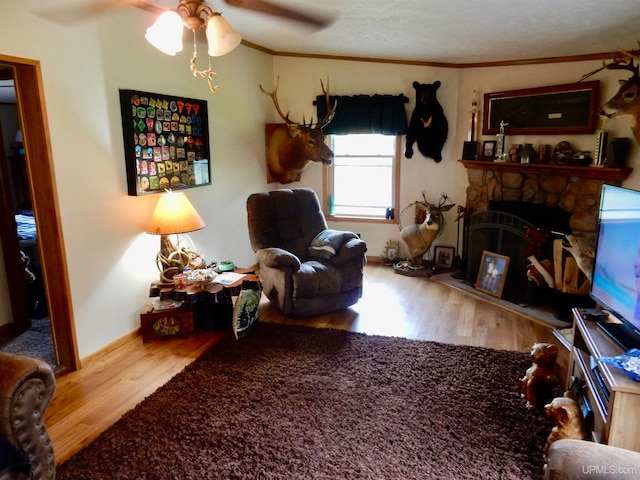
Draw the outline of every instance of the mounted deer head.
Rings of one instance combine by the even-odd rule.
[[[330,122],[335,114],[337,102],[331,108],[329,92],[329,81],[326,90],[322,81],[320,82],[327,106],[327,113],[325,117],[314,124],[312,120],[307,125],[303,116],[302,124],[291,121],[288,114],[284,114],[279,105],[277,97],[279,78],[272,92],[268,92],[260,85],[261,91],[271,97],[275,108],[280,117],[284,120],[285,124],[277,126],[272,132],[267,144],[267,158],[268,182],[289,183],[300,180],[302,171],[312,162],[319,162],[329,165],[333,162],[334,155],[330,148],[325,144],[322,128]]]
[[[610,63],[602,62],[604,66],[582,77],[583,80],[588,77],[604,69],[615,70],[626,70],[632,72],[632,76],[626,80],[618,80],[621,86],[617,93],[602,106],[599,114],[608,118],[624,115],[631,115],[633,119],[632,131],[637,141],[640,145],[640,77],[639,66],[634,64],[634,60],[640,59],[640,50],[628,51],[630,52],[620,50],[620,55],[616,55]]]
[[[420,265],[422,262],[422,257],[431,246],[432,242],[443,232],[445,224],[445,219],[443,213],[451,209],[456,204],[450,203],[446,203],[450,200],[446,193],[442,193],[440,200],[438,205],[431,204],[426,198],[424,190],[422,194],[424,202],[419,201],[409,205],[403,211],[414,205],[419,209],[425,211],[425,217],[423,223],[415,223],[402,228],[400,224],[401,230],[401,236],[408,248],[410,260],[413,265]]]

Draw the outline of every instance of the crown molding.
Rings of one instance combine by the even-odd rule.
[[[392,59],[372,57],[348,56],[304,53],[294,52],[276,51],[248,41],[243,39],[241,43],[250,48],[275,56],[351,61],[394,64],[420,66],[427,66],[445,68],[473,68],[494,67],[515,66],[586,61],[610,59],[614,57],[615,52],[607,52],[591,54],[567,56],[555,57],[548,57],[529,59],[521,59],[500,61],[469,63],[441,62],[436,62],[401,59]]]

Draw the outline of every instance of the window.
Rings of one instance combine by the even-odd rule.
[[[400,138],[392,135],[366,134],[351,134],[349,135],[332,135],[328,137],[335,156],[333,164],[325,170],[325,194],[327,213],[333,220],[342,218],[368,220],[387,220],[387,210],[392,207],[397,213],[399,174]]]

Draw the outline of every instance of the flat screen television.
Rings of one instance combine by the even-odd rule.
[[[598,231],[592,285],[590,295],[604,309],[622,322],[598,322],[600,327],[625,349],[640,348],[640,250],[640,192],[626,188],[603,184],[599,210]]]

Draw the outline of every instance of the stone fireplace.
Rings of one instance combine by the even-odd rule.
[[[466,280],[474,282],[484,249],[509,256],[511,260],[507,282],[510,292],[505,289],[505,297],[523,295],[527,286],[526,271],[529,240],[526,236],[530,230],[558,231],[562,233],[596,233],[600,195],[603,183],[618,185],[631,174],[631,168],[608,168],[542,164],[523,164],[510,162],[462,161],[467,170],[469,183],[466,199],[466,238],[464,255],[467,267]],[[520,303],[521,299],[517,298],[515,303]]]
[[[544,164],[524,164],[509,162],[463,161],[462,162],[467,169],[469,184],[467,190],[466,207],[473,213],[489,209],[489,202],[494,201],[507,200],[544,205],[550,207],[557,207],[570,213],[570,227],[573,232],[595,232],[597,225],[597,218],[601,188],[604,183],[618,185],[631,174],[632,168],[579,167]]]

